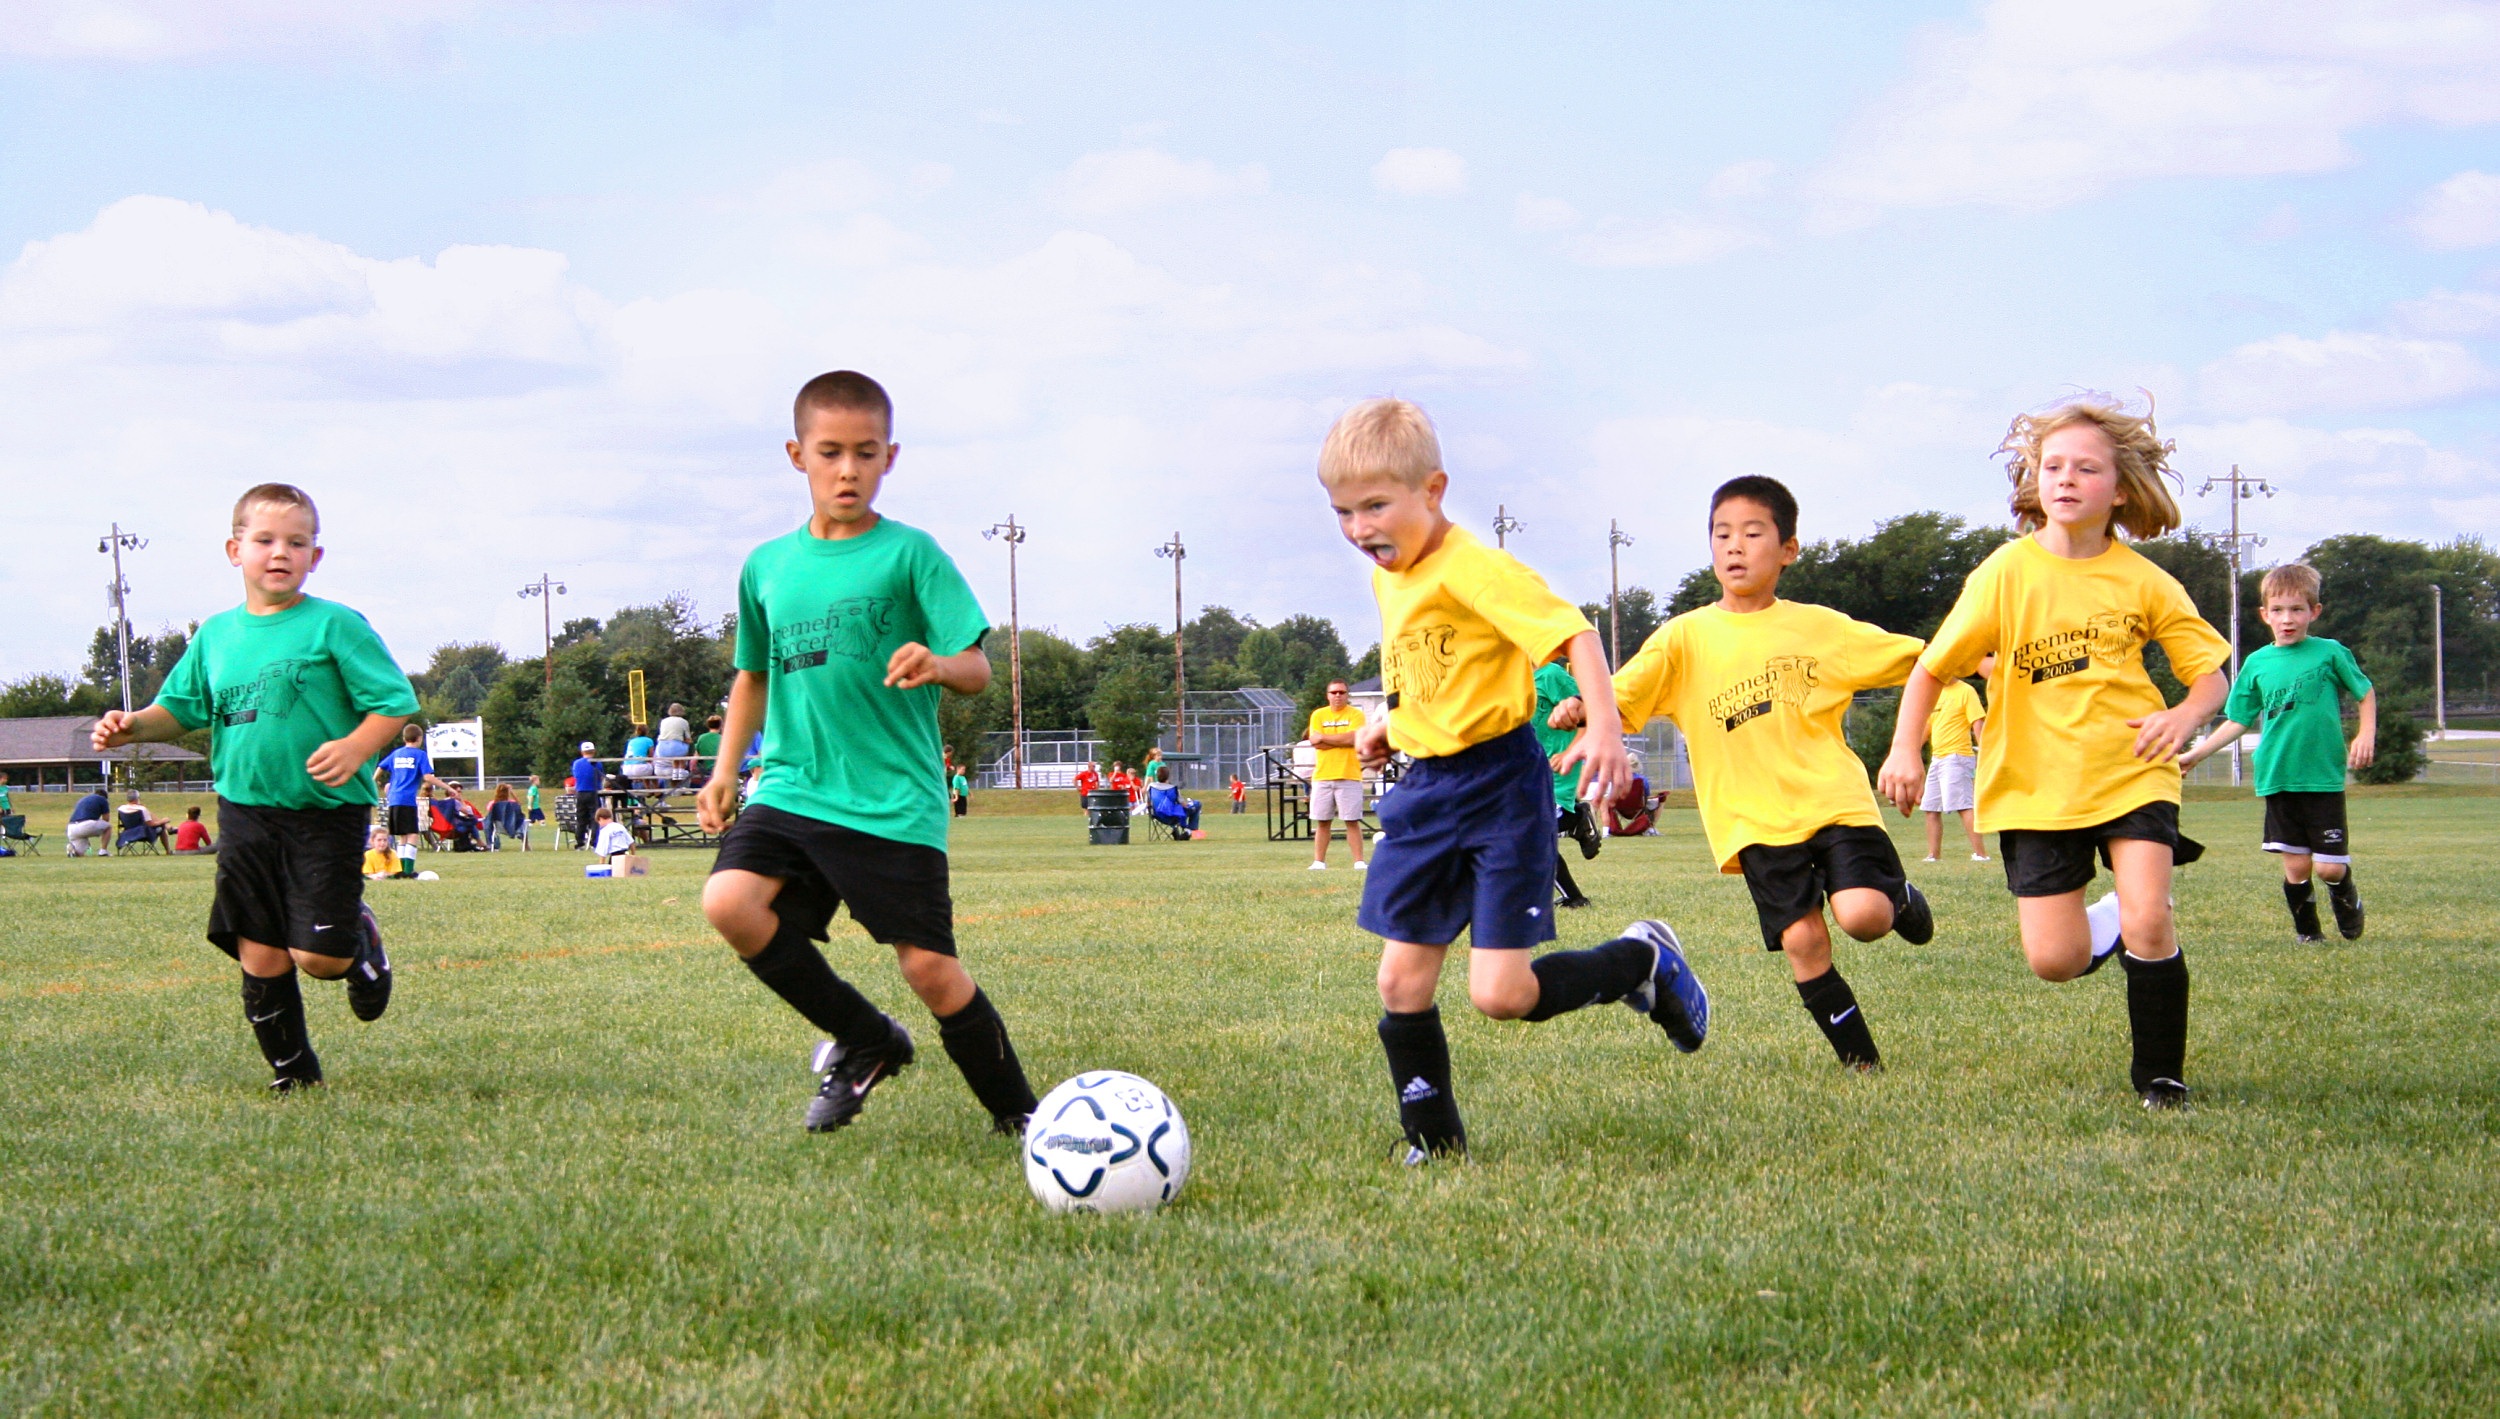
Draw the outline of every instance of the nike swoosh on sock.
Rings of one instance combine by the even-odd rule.
[[[1855,1013],[1858,1007],[1854,1005],[1842,1011],[1828,1017],[1828,1023],[1835,1026],[1841,1023],[1851,1015]]]

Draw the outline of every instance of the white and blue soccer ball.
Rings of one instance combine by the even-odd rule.
[[[1140,1076],[1118,1071],[1084,1072],[1058,1085],[1039,1103],[1027,1126],[1023,1146],[1026,1179],[1035,1196],[1051,1213],[1112,1213],[1157,1210],[1180,1194],[1192,1163],[1190,1137],[1181,1113],[1161,1090]]]

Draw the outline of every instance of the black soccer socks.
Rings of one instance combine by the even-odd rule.
[[[1378,1028],[1399,1102],[1400,1123],[1408,1143],[1430,1155],[1465,1151],[1464,1126],[1452,1092],[1449,1051],[1436,1006],[1417,1013],[1385,1012]]]
[[[1880,1066],[1880,1056],[1850,986],[1835,967],[1814,979],[1795,983],[1804,1007],[1827,1039],[1841,1063],[1853,1068],[1870,1069]]]
[[[1560,905],[1575,908],[1586,904],[1589,900],[1578,887],[1558,848],[1555,866],[1555,878],[1560,897]]]
[[[2313,881],[2305,880],[2298,882],[2284,881],[2283,891],[2298,938],[2305,941],[2314,941],[2322,938],[2320,919],[2318,915]]]
[[[2132,1082],[2141,1095],[2154,1090],[2158,1081],[2184,1093],[2184,1060],[2189,1012],[2190,976],[2182,951],[2159,961],[2147,961],[2125,953],[2120,956],[2126,975],[2128,1009],[2133,1043]]]
[[[1648,943],[1627,938],[1617,938],[1588,949],[1548,953],[1530,962],[1540,988],[1538,1003],[1521,1018],[1530,1021],[1541,1021],[1594,1004],[1611,1003],[1638,989],[1648,978],[1656,959],[1656,949]]]
[[[977,988],[968,1003],[953,1015],[938,1018],[941,1043],[981,1104],[996,1122],[1031,1114],[1037,1103],[1002,1019],[984,993]]]
[[[893,1031],[885,1016],[851,985],[837,976],[816,946],[803,933],[784,924],[764,950],[744,961],[751,972],[802,1016],[846,1048],[879,1048],[889,1040]]]
[[[298,975],[292,970],[279,977],[258,977],[247,972],[242,975],[242,999],[246,1017],[275,1076],[272,1086],[283,1090],[299,1084],[319,1083],[323,1077],[319,1062],[310,1045]]]
[[[2330,901],[2341,936],[2348,940],[2358,939],[2365,930],[2364,907],[2358,895],[2351,868],[2348,863],[2341,877],[2329,882],[2328,887]]]

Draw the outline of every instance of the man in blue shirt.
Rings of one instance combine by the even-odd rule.
[[[100,788],[80,798],[72,809],[66,835],[69,856],[86,856],[87,845],[91,842],[96,855],[110,856],[110,809],[108,800]]]
[[[450,788],[434,775],[429,755],[423,746],[423,728],[412,722],[402,729],[403,744],[382,759],[377,772],[389,776],[385,799],[388,831],[403,846],[402,863],[410,861],[423,826],[417,803],[420,788],[429,784],[448,797]]]
[[[576,847],[587,847],[589,836],[595,827],[595,816],[600,805],[599,792],[602,785],[603,771],[595,757],[596,745],[590,741],[583,741],[579,746],[579,755],[571,767],[571,784],[575,802],[576,832]]]

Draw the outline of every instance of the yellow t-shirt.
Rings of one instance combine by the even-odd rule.
[[[1867,770],[1843,737],[1843,719],[1854,691],[1903,683],[1922,649],[1918,638],[1894,634],[1822,606],[1779,601],[1764,610],[1737,615],[1714,605],[1678,616],[1659,628],[1613,679],[1621,717],[1628,733],[1660,714],[1674,720],[1688,741],[1702,823],[1722,872],[1734,873],[1743,847],[1800,843],[1828,825],[1881,825]]]
[[[2189,684],[2225,665],[2229,648],[2172,576],[2121,542],[2090,559],[2062,559],[2025,536],[2001,547],[1972,573],[1921,661],[1930,673],[1949,680],[1971,672],[1990,649],[1999,653],[1978,773],[1978,821],[1985,830],[2082,828],[2101,824],[2151,802],[2179,802],[2181,775],[2175,763],[2148,763],[2133,756],[2136,731],[2125,723],[2166,707],[2141,662],[2146,642],[2161,643],[2179,680]]]
[[[369,850],[363,855],[361,872],[365,876],[388,875],[397,871],[397,862],[393,854],[386,850]]]
[[[1945,685],[1930,716],[1928,728],[1931,758],[1972,755],[1976,752],[1971,727],[1985,717],[1985,709],[1976,691],[1965,681],[1956,680]]]
[[[1383,617],[1383,670],[1393,746],[1417,757],[1445,757],[1508,733],[1531,718],[1535,702],[1533,671],[1590,625],[1577,609],[1550,590],[1541,577],[1504,551],[1487,548],[1462,528],[1450,527],[1441,546],[1405,572],[1374,568],[1373,584]]]
[[[1318,781],[1352,780],[1362,778],[1362,771],[1358,752],[1352,746],[1340,748],[1318,748],[1313,778]],[[1365,726],[1366,718],[1362,711],[1350,705],[1340,711],[1324,705],[1314,710],[1309,720],[1306,737],[1314,738],[1323,734],[1352,734]]]

